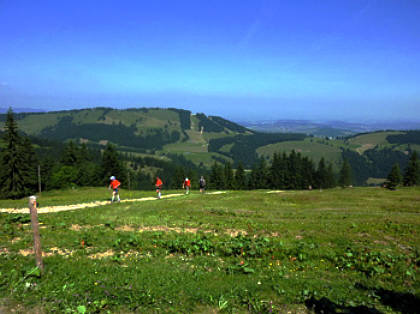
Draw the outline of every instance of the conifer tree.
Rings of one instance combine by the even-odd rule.
[[[246,177],[244,168],[242,162],[239,162],[236,170],[234,178],[235,186],[236,189],[242,190],[246,188]]]
[[[315,178],[317,188],[327,188],[328,186],[328,176],[327,169],[326,167],[324,158],[322,157],[319,162],[318,167],[316,174],[316,180]]]
[[[347,159],[344,159],[341,170],[340,169],[339,183],[341,187],[347,187],[352,185],[352,174],[351,167]]]
[[[327,186],[328,188],[332,188],[336,186],[336,180],[335,175],[333,170],[333,166],[332,163],[330,163],[328,164],[327,173]]]
[[[254,164],[252,168],[250,173],[249,173],[247,181],[248,185],[248,189],[251,190],[258,188],[258,178],[257,180],[258,175],[257,174],[258,170],[255,164]]]
[[[306,157],[305,156],[302,160],[302,174],[301,172],[302,180],[302,185],[299,187],[302,189],[308,189],[308,188],[313,186],[314,184],[315,171],[313,161]]]
[[[416,151],[413,151],[410,157],[410,159],[405,172],[403,181],[405,186],[411,186],[418,185],[420,182],[420,165],[417,153]]]
[[[176,188],[176,189],[181,188],[185,178],[184,168],[180,166],[176,166],[173,177],[171,181],[172,182],[171,187]]]
[[[269,177],[269,170],[267,166],[266,160],[262,157],[261,157],[255,172],[255,182],[256,188],[261,189],[267,188],[268,187]]]
[[[399,185],[401,184],[402,180],[401,174],[400,172],[400,168],[398,163],[395,163],[392,168],[390,173],[389,174],[385,183],[385,186],[390,189],[393,190]]]
[[[122,185],[126,184],[125,180],[126,176],[126,170],[123,164],[119,159],[118,154],[113,145],[108,144],[105,149],[102,155],[102,161],[101,166],[103,183],[108,183],[110,176],[114,176],[120,181]]]
[[[292,150],[292,151],[289,156],[288,168],[289,178],[289,183],[287,187],[290,189],[296,189],[300,188],[301,179],[300,166],[300,155],[296,154],[295,150]]]
[[[211,168],[210,177],[210,187],[216,189],[223,189],[224,187],[224,176],[223,169],[220,165],[215,162],[214,163]]]
[[[38,176],[37,171],[39,162],[32,145],[28,137],[22,137],[22,144],[20,148],[22,152],[23,159],[26,166],[27,176],[26,184],[29,190],[33,192],[37,191],[38,183]]]
[[[61,163],[66,166],[74,166],[78,163],[79,159],[79,151],[77,146],[75,145],[73,141],[69,141],[66,145],[63,151],[61,159]]]
[[[90,151],[87,147],[85,143],[82,143],[79,149],[78,148],[78,153],[77,160],[79,163],[90,162],[92,161],[92,155]]]
[[[0,192],[2,197],[15,199],[20,198],[33,192],[31,187],[33,180],[31,177],[31,165],[28,163],[29,159],[24,149],[29,149],[27,141],[24,147],[21,137],[18,133],[18,127],[13,115],[13,112],[10,108],[6,117],[4,138],[5,146],[1,153],[0,164],[1,170],[0,179],[2,183]],[[33,153],[32,151],[27,153]]]
[[[93,162],[92,152],[87,147],[84,143],[79,147],[81,148],[77,147],[77,160],[76,165],[78,172],[77,184],[81,186],[93,186],[97,185],[102,180],[98,176],[98,165]]]
[[[285,163],[280,154],[274,153],[272,163],[270,169],[270,175],[269,173],[270,179],[270,186],[273,188],[277,189],[281,189],[285,187]]]
[[[227,189],[233,189],[234,185],[234,179],[232,167],[230,162],[228,161],[227,161],[224,166],[224,188]]]
[[[57,162],[54,158],[50,156],[46,156],[45,158],[41,159],[40,163],[41,171],[41,186],[43,191],[47,190],[52,188],[51,183],[51,177],[54,169],[56,168]]]

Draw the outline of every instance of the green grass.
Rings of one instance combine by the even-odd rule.
[[[179,142],[171,144],[168,144],[164,146],[162,151],[164,152],[173,153],[183,153],[187,152],[202,153],[207,153],[207,146],[206,144],[198,143],[193,143],[189,141],[187,142]]]
[[[28,134],[38,135],[44,128],[55,126],[58,122],[61,117],[65,116],[65,114],[50,114],[42,114],[42,120],[36,115],[28,115],[23,119],[18,121],[18,127],[24,132]]]
[[[382,312],[415,312],[420,296],[419,270],[420,262],[420,188],[403,188],[393,191],[374,188],[271,192],[264,191],[238,191],[215,195],[202,195],[195,191],[188,196],[144,202],[116,204],[80,210],[40,215],[42,248],[49,255],[44,257],[45,273],[41,278],[34,268],[34,256],[21,254],[32,247],[32,241],[28,215],[0,214],[0,294],[4,312],[18,306],[26,311],[36,310],[66,312],[107,312],[224,312],[306,312],[315,309],[353,312],[359,310],[375,309]],[[76,190],[58,191],[43,194],[39,201],[46,204],[69,204],[74,202],[107,199],[110,192],[102,187]],[[153,191],[135,191],[133,197],[154,195]],[[0,201],[0,207],[7,207],[11,201]],[[127,198],[127,191],[121,191],[122,197]],[[167,194],[177,191],[163,191]]]
[[[360,154],[364,153],[367,149],[372,149],[377,146],[385,147],[389,146],[390,148],[391,146],[387,140],[386,141],[387,136],[392,135],[402,134],[404,132],[398,132],[392,131],[394,132],[375,132],[367,134],[363,134],[352,138],[348,141],[349,147],[355,150]]]

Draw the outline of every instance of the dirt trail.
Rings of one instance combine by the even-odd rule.
[[[74,210],[93,207],[101,206],[105,205],[110,204],[110,201],[95,201],[95,202],[67,205],[50,206],[38,208],[38,214],[49,213],[53,213],[57,212]],[[29,213],[29,208],[0,208],[0,213]],[[131,199],[121,200],[121,203],[136,202],[157,200],[157,197],[143,197],[145,198]],[[163,199],[167,198],[171,198],[183,195],[184,194],[169,194],[167,195],[162,195]]]
[[[105,205],[110,204],[110,201],[97,201],[93,202],[68,205],[49,206],[43,207],[38,208],[38,213],[40,214],[74,210],[93,207],[101,206]],[[29,213],[29,208],[0,208],[0,213],[9,213],[22,214]],[[121,203],[148,201],[158,200],[156,197],[143,197],[145,198],[129,199],[121,200]],[[184,195],[185,194],[169,194],[165,195],[162,195],[162,199],[171,198]],[[227,193],[224,191],[217,191],[211,192],[205,194],[220,194]]]

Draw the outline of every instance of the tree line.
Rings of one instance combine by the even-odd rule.
[[[10,109],[6,116],[4,131],[2,132],[4,147],[0,148],[0,178],[3,183],[0,189],[0,197],[16,199],[36,193],[40,187],[42,191],[80,186],[103,186],[109,184],[109,176],[116,176],[124,188],[141,189],[153,189],[154,176],[158,175],[165,179],[165,188],[177,188],[182,185],[185,176],[195,177],[208,174],[203,166],[197,166],[180,155],[168,155],[166,160],[149,157],[139,157],[132,153],[119,153],[113,145],[109,144],[103,147],[97,145],[89,146],[85,144],[77,144],[72,141],[63,144],[47,140],[35,138],[30,138],[19,132],[13,113]],[[32,144],[31,139],[36,145],[36,150]]]
[[[413,151],[411,154],[408,164],[405,170],[404,175],[401,174],[399,163],[394,163],[390,172],[387,177],[387,179],[384,184],[384,186],[392,190],[396,189],[399,185],[410,186],[414,186],[420,184],[420,163],[417,152]]]
[[[321,189],[332,188],[338,185],[345,187],[352,185],[352,173],[350,165],[347,160],[344,161],[339,174],[334,174],[332,163],[326,163],[323,157],[316,167],[312,160],[303,156],[298,152],[293,151],[289,154],[283,153],[274,153],[271,164],[268,164],[264,158],[260,158],[258,162],[253,165],[251,171],[246,171],[241,161],[234,172],[231,162],[226,162],[223,166],[215,162],[211,168],[209,180],[209,187],[217,189],[236,189],[240,190],[249,189],[308,189],[317,188]]]
[[[180,188],[185,177],[191,178],[192,188],[198,188],[198,178],[203,175],[207,180],[207,187],[215,189],[308,189],[315,188],[324,189],[338,186],[349,186],[355,183],[353,170],[350,162],[345,158],[339,173],[334,173],[332,164],[326,162],[323,157],[317,165],[310,159],[293,150],[290,154],[276,152],[269,163],[265,158],[258,158],[249,171],[240,160],[235,166],[229,162],[215,162],[209,171],[202,164],[198,166],[181,155],[168,154],[166,159],[139,156],[133,153],[118,153],[115,147],[109,144],[104,147],[95,146],[91,147],[70,141],[64,144],[28,137],[20,133],[11,110],[6,115],[4,132],[2,132],[4,145],[0,150],[0,179],[2,183],[0,190],[0,198],[20,198],[38,192],[40,183],[42,190],[59,189],[78,186],[103,186],[108,184],[110,175],[116,176],[122,184],[122,188],[143,189],[152,189],[155,176],[159,176],[163,179],[165,188]],[[401,173],[398,161],[389,174],[386,186],[392,189],[401,184],[408,186],[419,184],[419,162],[417,152],[412,152],[403,177]],[[39,181],[38,168],[40,172],[41,183]],[[32,145],[31,140],[36,144],[36,148]]]

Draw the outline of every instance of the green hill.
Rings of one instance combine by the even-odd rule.
[[[194,115],[188,110],[177,109],[145,108],[119,110],[108,108],[87,109],[39,113],[17,113],[16,117],[20,130],[28,135],[50,140],[62,142],[72,140],[78,143],[84,143],[99,148],[111,142],[122,152],[131,152],[152,155],[163,155],[169,153],[184,153],[192,160],[198,161],[203,159],[208,167],[213,161],[212,157],[230,159],[216,153],[208,154],[208,146],[211,139],[242,134],[252,134],[253,132],[237,124],[216,116],[207,116],[201,113]],[[5,114],[0,116],[0,128],[4,124]]]
[[[333,165],[335,172],[339,171],[344,157],[348,159],[354,171],[355,183],[377,182],[386,177],[393,163],[398,162],[402,170],[406,166],[409,153],[414,150],[420,151],[420,131],[385,131],[361,134],[339,139],[322,138],[296,133],[259,133],[217,116],[207,116],[202,113],[193,114],[189,111],[180,109],[140,108],[122,110],[99,108],[39,113],[17,113],[16,118],[20,130],[29,135],[41,139],[36,145],[45,145],[45,140],[63,142],[71,140],[77,143],[84,143],[98,150],[103,148],[108,142],[114,144],[120,152],[127,152],[139,157],[167,158],[171,159],[175,155],[181,155],[198,166],[209,168],[215,161],[220,162],[230,161],[235,167],[240,160],[248,170],[262,157],[269,160],[276,151],[289,153],[293,150],[311,159],[316,163],[322,158]],[[0,116],[0,129],[4,122],[5,114]]]

